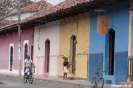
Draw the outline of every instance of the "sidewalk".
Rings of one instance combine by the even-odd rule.
[[[91,83],[85,80],[64,80],[61,78],[44,78],[35,76],[34,78],[36,79],[34,80],[48,81],[46,82],[57,83],[73,86],[75,86],[79,88],[92,88]],[[1,74],[0,72],[0,76],[1,75],[9,77],[19,77],[19,76],[12,74]],[[111,85],[109,85],[105,84],[103,88],[114,88],[116,87],[111,87]],[[22,77],[21,76],[21,78],[22,78]]]

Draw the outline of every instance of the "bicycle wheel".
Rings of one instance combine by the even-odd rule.
[[[98,82],[98,88],[103,88],[104,84],[104,79],[105,78],[101,77],[99,78],[97,84]]]
[[[28,79],[28,80],[31,85],[33,83],[33,79],[31,78]]]
[[[30,84],[32,84],[34,79],[34,78],[33,74],[28,80]]]
[[[24,74],[23,78],[23,82],[26,83],[27,83],[27,78]]]
[[[96,88],[97,86],[96,77],[93,77],[92,81],[91,82],[92,88]]]

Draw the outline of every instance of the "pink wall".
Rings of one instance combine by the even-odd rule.
[[[18,69],[18,33],[16,28],[16,32],[15,30],[9,33],[8,32],[8,37],[7,34],[3,34],[3,38],[2,39],[0,35],[0,69],[5,69],[5,70],[9,68],[9,47],[11,43],[14,43],[14,52],[13,65],[13,69],[16,70]],[[34,39],[32,35],[33,29],[35,28],[31,27],[27,27],[29,28],[22,28],[21,39],[21,58],[23,61],[23,46],[24,46],[23,44],[24,40],[29,40],[29,48],[28,52],[29,50],[29,55],[31,55],[31,46],[33,46]],[[15,33],[14,35],[13,32],[15,32]]]

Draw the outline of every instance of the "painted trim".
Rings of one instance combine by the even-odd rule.
[[[58,76],[59,64],[58,66],[59,62],[59,55],[57,58],[57,69],[56,76]]]
[[[13,63],[14,61],[14,43],[10,43],[9,46],[9,57],[8,68],[9,72],[10,70],[10,48],[12,45],[13,49]],[[12,66],[12,72],[13,70],[13,64]]]
[[[3,69],[0,69],[0,73],[9,74],[18,74],[18,70],[13,70],[11,71]]]

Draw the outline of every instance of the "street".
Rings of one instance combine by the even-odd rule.
[[[69,85],[61,84],[57,83],[53,83],[39,80],[34,80],[33,84],[29,84],[27,81],[26,85],[24,82],[23,84],[23,80],[24,79],[15,77],[11,77],[1,76],[0,74],[0,88],[77,88]],[[5,84],[2,84],[3,83]]]

